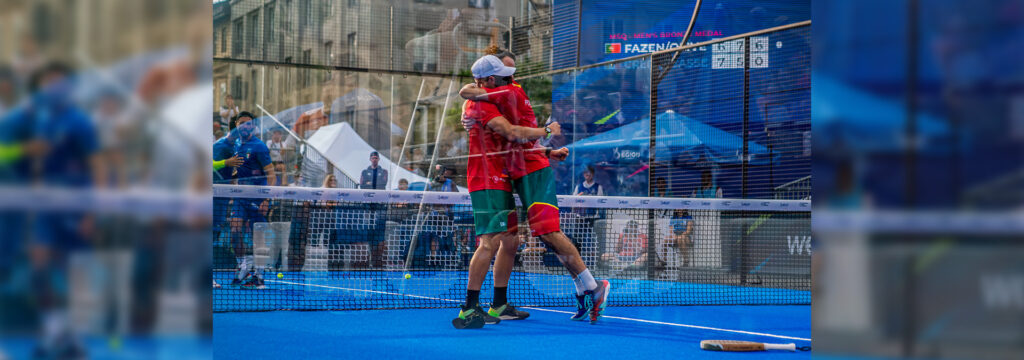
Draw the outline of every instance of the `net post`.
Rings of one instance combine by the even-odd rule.
[[[656,232],[656,226],[655,226],[657,218],[655,209],[647,209],[648,227],[647,231],[648,233],[647,250],[646,248],[647,256],[646,266],[647,270],[647,278],[650,280],[655,280],[657,276],[658,259],[656,249],[656,244],[659,239]]]

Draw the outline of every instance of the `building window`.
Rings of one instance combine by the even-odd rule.
[[[324,55],[323,64],[333,66],[334,64],[333,42],[329,41],[324,44]]]
[[[221,27],[220,36],[221,40],[220,47],[220,51],[223,53],[227,52],[227,40],[228,42],[227,33],[227,28],[226,26],[222,28]]]
[[[428,72],[437,72],[438,46],[438,35],[434,34],[428,35],[429,30],[416,30],[413,42],[413,67],[415,71]]]
[[[302,79],[302,83],[303,87],[310,86],[311,82],[311,73],[308,67],[302,69],[303,73]],[[311,64],[311,50],[308,49],[303,51],[302,64],[306,65]]]
[[[234,26],[232,34],[232,51],[231,49],[232,56],[237,57],[241,55],[243,46],[244,32],[244,24],[243,19],[240,18],[234,22]]]
[[[289,15],[291,6],[291,0],[285,0],[280,9],[281,23],[281,28],[286,32],[291,31],[291,19]]]
[[[293,86],[292,81],[292,69],[288,68],[284,68],[284,83],[283,92],[287,97],[292,86]],[[287,64],[291,64],[293,61],[293,57],[286,57],[283,61]]]
[[[274,3],[272,2],[264,7],[264,43],[274,43],[274,26],[275,14]]]
[[[348,0],[348,6],[349,8],[353,8],[358,7],[359,3],[359,1],[357,0]]]
[[[300,17],[299,21],[300,27],[300,31],[307,25],[308,25],[312,16],[311,11],[312,11],[309,0],[300,0]]]
[[[241,76],[234,76],[232,80],[230,92],[233,98],[241,100],[241,95],[242,81]]]
[[[491,0],[469,0],[468,5],[469,7],[474,8],[488,9],[491,8]]]
[[[258,10],[252,13],[249,18],[249,24],[247,37],[246,54],[250,55],[256,51],[257,49],[258,40],[257,36],[258,34],[259,20]]]
[[[467,67],[475,61],[477,57],[482,55],[485,48],[489,45],[490,41],[489,36],[475,35],[468,35],[467,40],[466,47],[477,52],[466,52],[461,66],[465,68]]]
[[[356,32],[353,32],[348,35],[347,42],[348,40],[348,66],[355,66],[357,62],[357,56],[356,52],[357,46],[357,36]]]

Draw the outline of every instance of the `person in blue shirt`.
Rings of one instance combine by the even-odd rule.
[[[722,198],[723,196],[722,189],[714,185],[712,172],[709,170],[703,170],[701,177],[701,186],[694,190],[692,197],[697,198]]]
[[[29,84],[32,95],[27,101],[0,120],[0,148],[12,150],[5,155],[6,180],[17,184],[84,189],[95,184],[103,184],[103,165],[98,154],[99,140],[91,118],[73,102],[72,96],[75,84],[72,68],[58,63],[46,64],[30,76]],[[40,312],[39,317],[51,326],[40,343],[52,345],[35,349],[39,357],[47,358],[52,356],[46,353],[64,339],[77,339],[66,318],[65,306],[68,286],[66,274],[68,270],[68,256],[72,251],[88,247],[94,224],[91,214],[72,214],[40,212],[33,218],[26,251],[29,256],[31,265],[28,276],[32,283],[32,296],[36,299]],[[68,344],[76,350],[85,351],[72,341]],[[0,243],[9,240],[0,235]],[[12,230],[4,229],[4,236]]]
[[[213,182],[216,184],[230,184],[234,178],[232,174],[242,163],[243,158],[235,154],[235,144],[238,138],[238,131],[232,130],[225,136],[217,140],[213,145],[213,157],[214,163]]]
[[[266,221],[269,205],[268,199],[235,199],[230,221],[231,225],[231,240],[238,265],[238,270],[232,284],[258,288],[263,288],[263,278],[262,269],[255,268],[251,246],[245,239],[250,238],[254,223]],[[235,142],[234,155],[242,158],[242,164],[233,172],[233,176],[239,185],[276,185],[276,178],[269,150],[265,143],[257,137],[254,122],[255,116],[248,112],[241,112],[236,119],[236,129],[238,136]]]
[[[238,136],[238,132],[233,129],[227,135],[217,140],[213,145],[213,182],[216,184],[230,184],[233,179],[232,173],[242,162],[242,158],[234,154],[234,146]],[[213,217],[214,239],[220,239],[221,231],[226,224],[230,207],[230,199],[215,197],[213,207]],[[214,287],[221,286],[214,281]]]
[[[239,185],[266,185],[273,186],[277,185],[275,172],[269,149],[265,143],[256,135],[256,128],[254,122],[255,116],[248,112],[242,112],[237,118],[235,131],[239,132],[235,144],[235,155],[244,158],[242,165],[237,168],[236,179]]]

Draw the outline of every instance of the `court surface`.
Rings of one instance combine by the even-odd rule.
[[[699,341],[706,339],[727,339],[808,345],[811,335],[811,307],[806,305],[755,306],[717,305],[710,306],[609,307],[604,318],[596,325],[568,320],[570,308],[523,308],[531,313],[531,318],[520,321],[507,321],[478,330],[455,330],[449,322],[458,312],[454,309],[235,312],[214,314],[214,357],[256,359],[314,358],[435,359],[461,357],[488,359],[531,359],[594,354],[600,358],[644,358],[783,359],[810,358],[810,352],[721,353],[699,350]]]

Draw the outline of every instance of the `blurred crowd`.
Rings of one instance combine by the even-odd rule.
[[[72,9],[57,9],[44,2],[26,2],[5,8],[10,11],[36,11],[35,22],[17,29],[16,45],[0,51],[0,160],[0,190],[4,195],[4,206],[0,206],[0,293],[0,357],[60,359],[121,356],[123,348],[148,339],[189,338],[181,352],[183,358],[201,355],[211,327],[208,287],[197,283],[209,277],[208,243],[209,235],[209,175],[204,159],[208,159],[210,136],[201,131],[210,103],[209,3],[193,2],[177,10],[190,30],[177,34],[179,42],[124,51],[118,60],[96,60],[88,49],[75,53],[60,45],[69,35],[50,29]],[[149,351],[163,351],[159,345]]]

